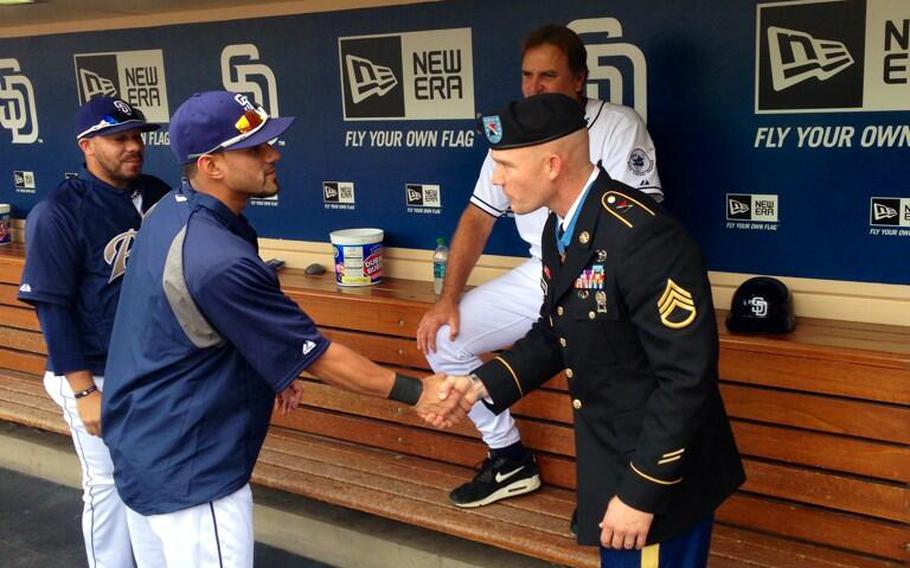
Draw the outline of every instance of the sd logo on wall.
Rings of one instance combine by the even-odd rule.
[[[470,27],[396,34],[344,37],[338,39],[339,60],[341,75],[343,114],[345,120],[474,119],[473,59]]]
[[[0,59],[0,127],[9,130],[12,135],[11,140],[13,144],[30,144],[38,141],[39,131],[34,89],[28,77],[21,72],[18,60],[12,58]]]

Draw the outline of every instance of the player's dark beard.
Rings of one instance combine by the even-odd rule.
[[[141,168],[135,175],[129,174],[124,174],[122,170],[122,162],[118,160],[109,160],[99,156],[96,162],[98,166],[106,176],[106,177],[115,182],[120,182],[116,185],[128,185],[139,177],[141,173]]]
[[[252,197],[253,198],[261,199],[273,197],[279,193],[279,185],[276,180],[272,188],[265,188],[263,191],[253,194]]]

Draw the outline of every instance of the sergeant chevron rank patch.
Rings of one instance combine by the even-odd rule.
[[[657,304],[662,324],[671,329],[679,329],[687,326],[696,318],[696,308],[691,294],[683,288],[676,284],[673,280],[668,278],[667,284],[665,289]]]

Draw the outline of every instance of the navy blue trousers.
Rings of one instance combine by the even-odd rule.
[[[706,566],[709,551],[711,535],[713,524],[713,514],[685,532],[664,542],[653,544],[645,547],[641,550],[621,550],[601,548],[601,568],[702,568]]]

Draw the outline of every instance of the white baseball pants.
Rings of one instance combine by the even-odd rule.
[[[153,515],[141,515],[127,507],[127,519],[138,568],[249,568],[253,567],[254,543],[252,512],[252,496],[250,486],[247,484],[234,492],[220,499],[170,513]]]
[[[44,379],[45,390],[62,409],[64,418],[72,434],[73,443],[82,468],[83,502],[82,526],[88,565],[92,568],[121,568],[134,566],[126,516],[126,509],[116,490],[113,479],[113,466],[108,448],[101,438],[88,434],[78,414],[73,393],[65,377],[46,372]],[[103,377],[95,376],[94,380],[99,389],[103,391]]]
[[[510,346],[527,333],[538,318],[543,299],[540,283],[542,268],[540,260],[532,258],[504,275],[483,284],[467,293],[460,302],[460,332],[453,341],[449,341],[449,326],[442,326],[436,335],[436,353],[427,353],[427,359],[434,372],[443,372],[453,375],[466,375],[482,364],[478,355]],[[487,446],[493,449],[503,448],[520,440],[520,435],[509,410],[495,416],[483,403],[476,403],[469,414]]]

